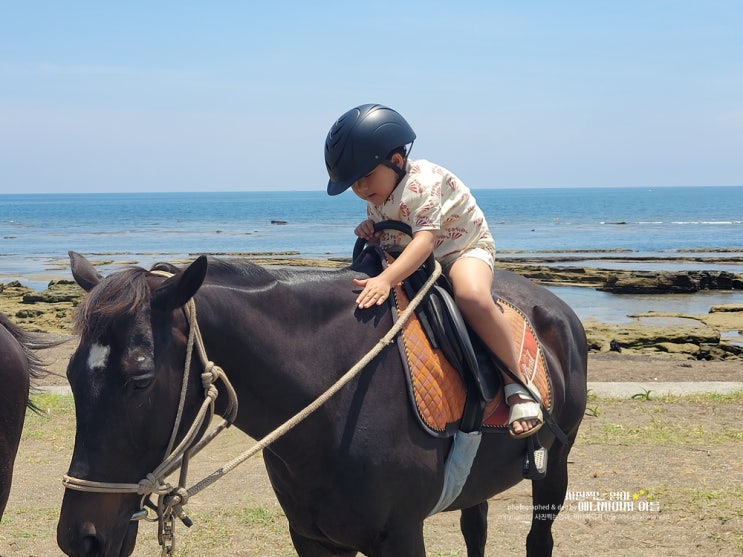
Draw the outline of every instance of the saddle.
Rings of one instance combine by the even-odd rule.
[[[507,432],[509,410],[504,397],[499,362],[478,337],[466,325],[453,299],[451,287],[447,279],[441,277],[411,317],[403,326],[398,345],[405,370],[411,403],[423,429],[436,437],[450,437],[458,431]],[[551,386],[545,359],[533,328],[524,314],[508,301],[499,298],[495,301],[504,313],[511,327],[520,357],[519,365],[524,377],[536,387],[546,410],[552,407]],[[393,290],[393,318],[397,318],[430,275],[430,271],[425,265]],[[350,268],[374,276],[378,274],[398,253],[386,253],[377,245],[366,246]]]

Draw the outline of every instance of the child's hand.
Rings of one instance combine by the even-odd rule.
[[[389,296],[390,292],[392,286],[390,282],[380,275],[379,276],[366,279],[354,279],[353,283],[364,288],[357,298],[356,302],[359,308],[363,309],[384,303]]]
[[[354,234],[358,237],[362,238],[371,243],[376,243],[381,233],[382,232],[374,232],[374,223],[371,219],[367,219],[359,224],[354,230]]]

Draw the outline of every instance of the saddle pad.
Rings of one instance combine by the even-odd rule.
[[[465,384],[460,374],[443,355],[441,351],[431,346],[417,316],[413,314],[402,327],[401,338],[401,352],[405,361],[411,397],[422,425],[433,434],[439,436],[452,435],[456,430],[464,408],[466,393]],[[532,326],[524,314],[511,304],[499,298],[495,301],[503,311],[511,327],[513,339],[520,356],[519,366],[526,380],[532,381],[539,392],[547,409],[551,409],[551,388],[544,357]],[[509,410],[504,401],[502,385],[493,400],[488,403],[483,416],[483,431],[497,431],[507,428]],[[393,288],[398,314],[405,310],[409,301],[400,285]]]

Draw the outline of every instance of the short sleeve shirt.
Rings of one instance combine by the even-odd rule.
[[[403,222],[411,226],[413,233],[423,230],[429,230],[435,233],[434,257],[446,267],[467,250],[475,248],[485,249],[495,256],[495,245],[483,213],[468,187],[452,173],[440,166],[425,160],[415,160],[406,162],[406,175],[382,205],[367,204],[367,217],[373,221],[394,220]],[[405,235],[392,230],[382,234],[381,242],[384,247],[403,245],[410,239]]]

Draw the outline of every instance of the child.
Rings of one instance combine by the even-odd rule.
[[[385,303],[393,286],[409,276],[433,253],[451,282],[456,302],[465,320],[494,353],[522,380],[508,324],[491,295],[495,245],[484,216],[470,190],[449,171],[426,160],[407,160],[408,147],[417,136],[404,118],[394,110],[378,104],[365,104],[349,110],[336,121],[327,135],[325,146],[325,160],[330,179],[327,188],[328,195],[338,195],[350,187],[356,195],[367,202],[367,219],[356,227],[355,235],[373,243],[381,241],[384,246],[398,245],[405,239],[396,232],[374,233],[373,224],[384,220],[402,221],[411,226],[414,236],[396,260],[378,276],[353,282],[363,289],[356,299],[359,309]],[[511,435],[521,438],[534,434],[542,426],[543,418],[540,406],[525,389],[503,373],[506,398],[510,407],[509,424]]]

